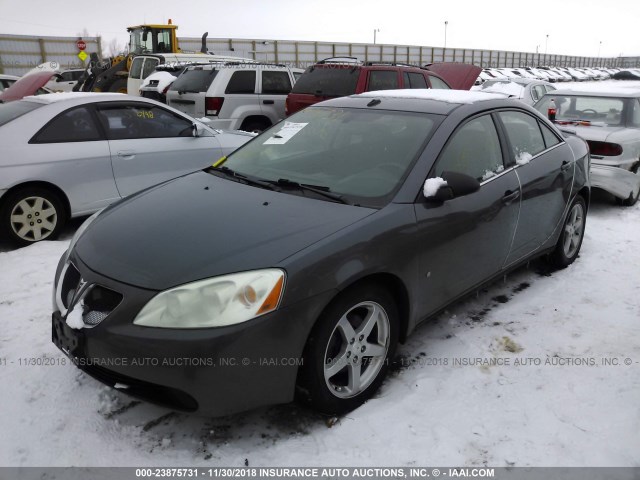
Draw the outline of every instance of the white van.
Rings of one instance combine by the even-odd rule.
[[[157,65],[169,63],[182,63],[186,64],[193,63],[216,63],[229,61],[243,63],[255,63],[254,59],[219,55],[209,53],[205,54],[199,53],[164,53],[162,54],[157,54],[139,55],[134,58],[129,73],[127,84],[127,93],[130,95],[140,96],[139,90],[144,79],[152,73],[153,73]]]

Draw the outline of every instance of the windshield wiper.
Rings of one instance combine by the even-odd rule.
[[[351,203],[342,195],[335,193],[331,192],[329,188],[325,186],[313,185],[308,184],[304,184],[297,182],[285,178],[281,178],[276,181],[271,181],[269,182],[275,185],[285,187],[290,187],[297,188],[301,190],[307,190],[326,197],[340,203],[351,205]]]
[[[257,186],[271,190],[281,191],[277,186],[270,182],[259,179],[259,178],[239,173],[226,166],[222,166],[220,167],[210,167],[206,170],[212,173],[221,173],[228,177],[242,181],[250,185]]]

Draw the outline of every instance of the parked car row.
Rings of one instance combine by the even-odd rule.
[[[610,78],[621,70],[614,68],[581,68],[541,66],[537,67],[505,68],[485,68],[479,76],[475,85],[480,85],[486,81],[494,79],[521,79],[526,78],[547,81],[551,83],[570,81],[602,80]]]

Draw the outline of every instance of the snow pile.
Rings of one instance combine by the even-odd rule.
[[[435,196],[440,187],[448,185],[446,181],[440,177],[433,178],[429,178],[425,181],[423,189],[423,193],[425,198],[430,198]]]
[[[140,88],[143,88],[149,86],[151,81],[158,81],[158,84],[153,88],[159,93],[163,93],[165,89],[171,85],[177,78],[168,72],[164,71],[159,71],[153,73],[146,78],[143,82]]]
[[[533,158],[531,154],[527,152],[519,152],[516,158],[516,163],[519,165],[524,165],[528,164],[531,160]]]
[[[70,328],[75,329],[80,329],[84,328],[83,315],[83,306],[79,303],[69,312],[66,319],[66,323]]]

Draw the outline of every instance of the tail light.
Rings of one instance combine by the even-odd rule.
[[[618,156],[623,153],[623,149],[621,145],[613,143],[596,141],[587,140],[592,155],[601,156]]]
[[[206,115],[218,115],[224,101],[224,97],[205,97],[205,107]]]
[[[288,96],[285,100],[285,116],[289,116],[289,98]]]

